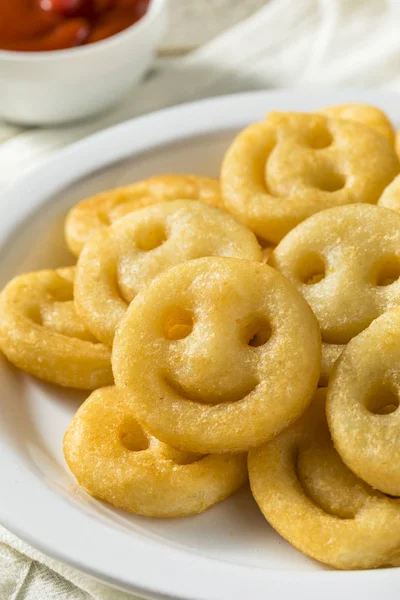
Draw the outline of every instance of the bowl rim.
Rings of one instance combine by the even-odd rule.
[[[85,45],[70,48],[47,51],[21,51],[0,49],[0,61],[19,62],[34,62],[38,61],[51,62],[59,60],[66,60],[84,55],[94,54],[98,51],[110,49],[123,42],[133,34],[138,34],[158,18],[167,7],[167,0],[151,0],[147,11],[139,20],[125,29],[105,39]]]

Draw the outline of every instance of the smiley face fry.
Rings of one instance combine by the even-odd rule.
[[[360,477],[374,487],[393,496],[400,496],[400,413],[398,409],[400,393],[400,307],[387,312],[373,322],[369,327],[350,342],[339,359],[330,378],[327,406],[328,422],[335,445],[344,462]]]
[[[247,479],[246,456],[242,454],[206,456],[179,451],[159,441],[145,431],[135,419],[130,404],[115,387],[96,390],[81,406],[71,422],[64,439],[64,452],[67,463],[80,484],[93,496],[136,514],[155,517],[179,517],[200,513],[226,498],[244,484]]]
[[[204,453],[248,450],[275,435],[300,415],[308,404],[318,381],[321,357],[320,333],[315,318],[306,302],[290,283],[269,266],[239,259],[211,257],[190,261],[170,269],[158,278],[133,301],[119,327],[114,341],[112,362],[117,387],[129,396],[135,414],[144,427],[159,439],[179,449]]]
[[[384,189],[400,171],[400,164],[392,143],[369,127],[353,121],[330,119],[320,114],[284,113],[270,112],[265,121],[251,125],[238,134],[225,155],[221,171],[221,186],[224,203],[227,209],[261,238],[270,242],[277,243],[295,226],[315,213],[331,207],[354,203],[376,203]]]
[[[218,180],[194,175],[170,175],[159,175],[125,186],[103,192],[81,201],[69,211],[65,225],[65,234],[68,246],[75,256],[79,256],[85,244],[93,233],[99,230],[104,229],[123,216],[147,206],[160,202],[171,201],[183,199],[200,201],[210,205],[222,207],[222,202]]]
[[[78,261],[75,289],[75,303],[77,311],[94,335],[111,347],[116,328],[133,298],[150,284],[155,277],[172,266],[197,257],[213,255],[231,256],[262,261],[261,249],[254,235],[231,216],[219,209],[198,202],[182,201],[165,202],[146,207],[122,218],[106,229],[100,231],[88,241]]]
[[[14,278],[6,287],[0,295],[0,347],[9,360],[19,368],[37,377],[62,386],[85,389],[92,389],[113,383],[109,350],[93,337],[75,311],[73,299],[73,283],[75,275],[75,268],[71,267],[55,270],[46,270],[29,273]]]
[[[354,204],[321,211],[300,224],[285,237],[275,250],[270,260],[271,264],[293,283],[304,296],[314,312],[320,324],[323,341],[335,345],[345,344],[387,310],[400,305],[400,215],[382,207],[364,204]]]
[[[274,439],[249,453],[249,475],[252,492],[256,501],[268,522],[288,541],[306,555],[338,569],[364,569],[398,564],[398,557],[400,542],[400,503],[374,490],[350,471],[341,460],[332,443],[325,416],[325,405],[326,389],[319,388],[310,407],[298,421]]]

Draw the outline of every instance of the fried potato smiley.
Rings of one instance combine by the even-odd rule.
[[[161,275],[143,292],[136,297],[119,327],[114,341],[112,361],[116,385],[130,397],[135,414],[144,427],[159,439],[179,449],[204,453],[212,452],[245,451],[274,436],[302,413],[308,404],[318,382],[321,357],[321,342],[317,322],[308,305],[292,285],[271,267],[246,260],[213,257],[190,261],[172,268]]]
[[[0,295],[0,348],[9,360],[20,369],[47,381],[66,387],[92,389],[113,383],[109,349],[97,341],[87,329],[76,313],[73,300],[74,267],[55,270],[44,270],[18,276],[9,283]]]
[[[75,288],[75,301],[77,312],[98,339],[111,346],[117,325],[125,313],[128,305],[137,294],[148,286],[154,277],[176,264],[198,257],[214,255],[230,256],[262,261],[261,249],[254,235],[231,216],[219,209],[194,201],[177,201],[160,203],[139,210],[117,221],[110,227],[95,234],[86,245],[78,261]]]
[[[287,540],[304,554],[338,569],[364,569],[397,564],[400,544],[400,503],[374,490],[351,472],[345,465],[333,447],[325,417],[325,401],[326,389],[320,388],[307,412],[293,425],[274,439],[249,453],[249,473],[251,488],[255,499],[268,522]]]
[[[251,125],[238,134],[225,155],[221,171],[221,186],[224,203],[228,210],[244,223],[260,237],[276,244],[296,225],[316,212],[332,207],[353,203],[376,203],[384,189],[400,171],[400,164],[392,144],[384,137],[365,125],[351,121],[330,119],[320,114],[282,113],[270,112],[265,121]]]
[[[244,484],[247,479],[246,455],[201,455],[179,451],[160,442],[145,431],[136,420],[129,404],[124,400],[124,396],[113,387],[96,390],[82,405],[73,419],[64,437],[64,452],[67,463],[81,486],[91,495],[133,513],[155,517],[179,517],[200,513],[226,498]]]
[[[345,344],[384,312],[400,304],[400,215],[381,207],[364,204],[354,204],[330,209],[317,213],[299,225],[286,236],[273,252],[270,263],[296,286],[310,305],[318,320],[324,342],[338,345]]]
[[[398,411],[400,390],[400,307],[387,312],[372,323],[369,327],[350,342],[336,364],[330,379],[327,406],[328,421],[334,443],[343,460],[353,472],[374,487],[393,496],[400,496],[400,411]]]
[[[100,229],[104,229],[123,216],[146,206],[160,202],[184,199],[201,201],[207,204],[222,207],[219,182],[214,179],[198,176],[169,174],[171,175],[159,175],[122,187],[106,191],[81,201],[69,211],[65,225],[65,233],[68,246],[74,255],[78,256],[91,235]]]

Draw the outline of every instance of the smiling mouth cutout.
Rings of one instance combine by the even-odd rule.
[[[193,390],[190,390],[176,381],[174,379],[171,375],[164,374],[162,378],[167,386],[176,394],[186,400],[197,403],[210,405],[234,403],[243,400],[256,389],[260,382],[254,377],[250,378],[241,388],[234,390],[228,390],[222,393],[205,395]]]

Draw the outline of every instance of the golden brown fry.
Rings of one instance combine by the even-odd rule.
[[[79,409],[68,428],[64,440],[64,452],[67,463],[77,479],[89,494],[133,513],[155,517],[179,517],[199,513],[222,501],[244,484],[247,479],[246,455],[203,455],[181,452],[159,441],[144,431],[133,415],[130,403],[114,388],[104,388],[94,392]]]
[[[344,104],[324,108],[318,112],[325,115],[329,118],[349,120],[358,122],[369,127],[383,136],[393,145],[395,144],[395,132],[392,124],[384,112],[380,109],[372,105],[352,104]]]
[[[198,257],[214,255],[231,256],[261,261],[262,257],[260,248],[254,235],[230,215],[219,209],[194,201],[176,201],[160,203],[141,209],[119,220],[110,227],[95,234],[86,245],[78,261],[75,289],[75,302],[78,313],[98,339],[111,346],[116,328],[133,298],[150,284],[155,277],[173,265]]]
[[[387,312],[372,323],[368,328],[349,343],[338,361],[330,379],[327,406],[327,415],[330,429],[335,446],[345,463],[362,479],[381,491],[394,496],[400,496],[400,413],[397,409],[399,405],[400,383],[400,307]]]
[[[400,165],[392,143],[369,128],[357,122],[331,119],[319,114],[283,113],[270,112],[264,122],[254,124],[239,133],[225,155],[221,172],[221,186],[225,207],[260,237],[276,244],[296,225],[318,211],[340,205],[355,203],[376,203],[384,189],[400,171]]]
[[[321,345],[319,329],[315,318],[306,302],[291,284],[271,267],[251,261],[229,258],[212,257],[187,262],[171,268],[160,276],[132,302],[118,329],[114,340],[112,361],[116,385],[129,395],[137,418],[155,437],[180,449],[203,453],[214,452],[244,451],[269,439],[297,418],[308,405],[318,381],[321,357]]]
[[[18,276],[9,283],[0,295],[0,348],[9,360],[19,368],[42,379],[62,386],[86,389],[92,389],[113,383],[110,359],[110,351],[90,334],[75,311],[73,300],[73,282],[75,269],[72,267],[55,270],[44,270]]]
[[[345,344],[384,312],[400,304],[400,215],[381,207],[365,204],[355,204],[327,210],[314,215],[299,225],[284,238],[274,251],[271,263],[298,288],[312,308],[320,324],[323,341],[333,344]]]
[[[325,389],[319,388],[308,411],[293,425],[273,440],[250,452],[248,465],[251,488],[255,499],[268,522],[287,540],[300,551],[317,560],[339,569],[364,569],[397,564],[400,542],[400,503],[374,490],[358,478],[344,465],[332,444],[325,416]]]
[[[193,175],[170,175],[159,175],[122,187],[106,191],[84,200],[72,208],[67,217],[65,227],[65,233],[68,246],[75,256],[79,256],[84,245],[92,234],[98,230],[107,227],[120,217],[139,209],[159,202],[184,199],[201,201],[207,204],[222,207],[219,182],[214,179]]]

